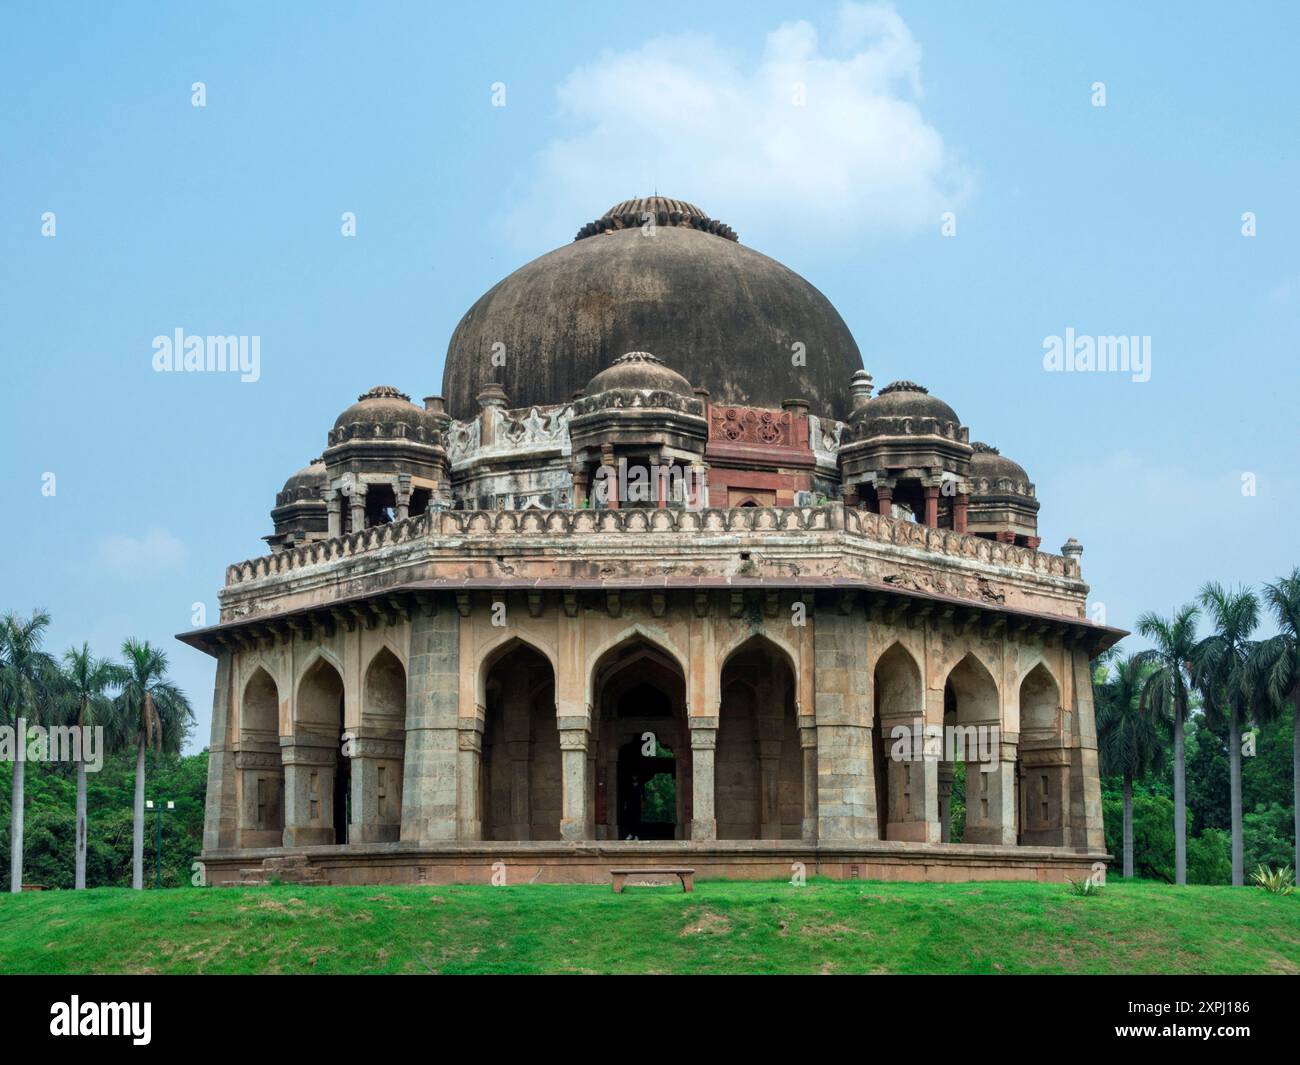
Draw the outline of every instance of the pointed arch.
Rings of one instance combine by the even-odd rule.
[[[949,704],[953,704],[956,722],[960,724],[979,724],[1001,723],[999,687],[993,673],[974,651],[968,651],[949,671],[944,684],[946,711]]]
[[[1020,721],[1020,733],[1026,736],[1043,737],[1056,735],[1061,725],[1061,691],[1058,683],[1046,663],[1040,660],[1026,672],[1018,687],[1018,697]]]
[[[399,657],[385,644],[374,653],[363,675],[361,713],[361,726],[394,729],[403,729],[405,721],[407,678],[405,668]]]
[[[608,667],[611,657],[626,646],[630,647],[640,643],[669,662],[685,681],[689,676],[689,657],[680,650],[664,632],[644,625],[638,622],[628,626],[612,637],[588,656],[589,667],[587,671],[586,692],[588,704],[594,706],[597,698],[598,678],[603,669]]]
[[[240,741],[259,740],[278,741],[279,729],[279,688],[270,672],[260,665],[253,669],[244,686],[240,714]]]
[[[489,676],[498,663],[521,647],[528,649],[543,658],[550,666],[553,676],[558,676],[558,663],[554,650],[530,634],[526,635],[510,632],[503,632],[480,647],[476,652],[478,663],[475,679],[475,695],[477,706],[486,707],[486,687]]]
[[[911,718],[924,714],[924,695],[921,667],[912,653],[902,642],[895,640],[877,659],[873,674],[876,718]]]
[[[726,669],[729,662],[735,656],[759,645],[769,648],[785,662],[794,678],[797,690],[799,674],[798,665],[799,659],[797,650],[791,647],[784,639],[773,633],[765,631],[737,635],[726,647],[720,649],[717,658],[720,663],[720,672]]]

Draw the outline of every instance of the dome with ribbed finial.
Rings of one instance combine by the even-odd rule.
[[[519,268],[483,295],[460,320],[447,350],[442,389],[451,416],[463,420],[477,415],[476,397],[488,381],[498,380],[514,405],[522,407],[563,403],[625,352],[660,352],[685,379],[709,391],[714,402],[779,408],[788,397],[806,398],[814,414],[844,417],[850,408],[849,381],[862,364],[858,347],[840,315],[820,291],[785,266],[739,243],[734,230],[685,201],[656,196],[620,202],[579,231],[577,239]]]
[[[693,389],[690,382],[650,352],[635,351],[627,353],[614,360],[612,364],[592,378],[584,391],[588,396],[615,389],[627,389],[665,391],[691,397]]]

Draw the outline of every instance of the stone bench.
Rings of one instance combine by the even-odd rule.
[[[613,893],[622,893],[625,885],[626,879],[630,876],[647,876],[676,875],[681,882],[684,892],[693,892],[694,869],[682,867],[656,867],[654,868],[631,868],[611,869]]]

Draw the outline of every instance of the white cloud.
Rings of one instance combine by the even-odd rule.
[[[920,46],[892,5],[845,3],[826,42],[807,20],[783,24],[768,34],[761,58],[752,62],[708,36],[660,36],[628,51],[609,51],[571,72],[558,89],[560,112],[573,131],[548,143],[523,176],[525,194],[509,220],[514,233],[535,243],[539,217],[574,230],[620,200],[653,192],[688,200],[746,234],[807,231],[818,226],[829,236],[851,237],[873,230],[905,231],[940,225],[940,214],[958,201],[969,180],[921,111]],[[806,104],[796,104],[801,85]]]
[[[100,544],[100,558],[103,565],[117,576],[134,581],[156,579],[180,568],[188,557],[188,549],[184,543],[168,531],[156,526],[148,529],[141,538],[121,535],[106,538]]]

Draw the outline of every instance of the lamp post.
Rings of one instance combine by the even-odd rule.
[[[164,812],[173,812],[176,804],[171,800],[166,800],[165,807],[161,801],[157,804],[152,800],[146,800],[146,809],[156,810],[156,888],[161,889],[161,859],[162,837],[162,820]]]

